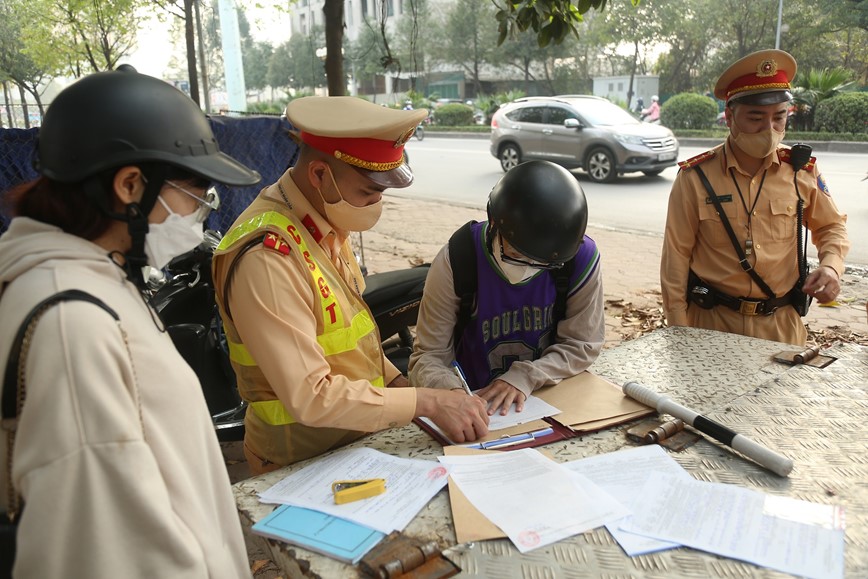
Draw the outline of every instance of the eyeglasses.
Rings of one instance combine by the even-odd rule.
[[[210,213],[219,209],[220,205],[220,200],[219,195],[213,186],[207,189],[203,197],[195,194],[183,187],[172,181],[167,180],[166,184],[194,199],[200,204],[196,212],[196,221],[202,223],[206,220]]]
[[[502,261],[514,265],[527,266],[539,269],[544,269],[548,270],[559,269],[565,264],[563,262],[545,263],[524,260],[506,255],[504,251],[504,242],[501,234],[498,230],[498,236],[500,243],[500,256]]]

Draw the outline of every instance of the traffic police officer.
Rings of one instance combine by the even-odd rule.
[[[404,160],[403,146],[428,111],[402,111],[381,107],[356,97],[307,97],[292,101],[287,107],[287,118],[299,130],[300,150],[298,162],[275,183],[265,189],[238,218],[214,254],[213,269],[217,300],[226,330],[231,359],[242,398],[250,404],[245,419],[244,451],[254,475],[326,452],[370,432],[408,424],[414,417],[427,416],[458,443],[486,435],[488,420],[484,401],[461,392],[407,388],[408,382],[384,356],[374,319],[362,298],[365,283],[348,240],[349,232],[369,230],[379,220],[384,189],[410,186],[414,176]]]
[[[833,300],[841,290],[839,282],[849,244],[845,229],[846,216],[837,209],[814,158],[810,158],[800,171],[790,164],[790,148],[782,146],[791,94],[790,89],[797,66],[792,56],[780,50],[764,50],[749,55],[732,64],[719,78],[713,95],[726,102],[725,114],[730,133],[725,143],[682,163],[670,195],[661,266],[661,282],[665,315],[670,326],[691,326],[730,332],[804,346],[808,334],[792,303],[799,290],[823,303]],[[817,248],[820,265],[798,285],[797,210],[800,196],[803,202],[803,219]],[[700,177],[704,173],[725,215],[721,216]],[[737,244],[745,256],[744,267],[723,221],[724,217],[731,225]],[[751,268],[774,294],[770,296],[747,270]]]

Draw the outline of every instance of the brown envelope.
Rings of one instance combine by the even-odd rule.
[[[653,413],[655,410],[625,396],[620,388],[611,382],[586,371],[578,375],[565,379],[558,384],[535,391],[533,394],[562,411],[551,417],[556,421],[578,432],[597,430]],[[491,432],[479,441],[486,442],[508,436],[545,429],[552,426],[543,420],[535,420],[508,428]]]
[[[536,391],[534,395],[560,409],[562,413],[552,416],[555,420],[578,431],[586,431],[598,429],[654,412],[654,410],[624,395],[621,389],[611,382],[586,371],[576,376],[563,380],[559,384]]]
[[[448,487],[451,507],[456,534],[458,544],[476,541],[499,538],[507,538],[506,534],[479,511],[461,491],[456,483],[449,476]],[[443,455],[452,456],[483,454],[500,451],[472,449],[459,446],[445,446]],[[550,455],[544,450],[540,450],[544,455],[551,459]]]

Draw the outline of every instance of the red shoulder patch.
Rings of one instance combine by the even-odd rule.
[[[302,219],[302,223],[307,230],[312,236],[317,244],[322,240],[323,236],[319,229],[315,223],[312,217],[308,214]]]
[[[678,163],[679,167],[683,170],[689,169],[706,161],[716,156],[716,152],[713,150],[709,150],[691,158],[687,160]]]
[[[266,233],[263,242],[264,247],[278,252],[284,255],[288,255],[291,249],[288,243],[285,241],[278,235],[274,233]]]
[[[790,159],[791,151],[789,148],[779,148],[777,151],[779,159],[781,163],[790,163]],[[804,165],[803,170],[809,172],[813,172],[815,165],[816,161],[816,157],[812,156],[806,164]]]

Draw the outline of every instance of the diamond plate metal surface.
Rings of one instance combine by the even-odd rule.
[[[789,478],[778,477],[706,437],[681,453],[669,453],[697,480],[734,484],[770,494],[788,496],[819,503],[844,505],[846,512],[846,577],[868,577],[868,352],[867,348],[840,344],[827,353],[840,358],[824,370],[806,366],[791,367],[771,362],[772,355],[789,347],[779,343],[690,328],[666,328],[604,352],[591,370],[619,384],[631,379],[637,381],[793,459],[796,466]],[[605,529],[601,528],[522,555],[506,539],[456,545],[447,492],[440,492],[404,531],[409,535],[436,541],[463,570],[460,576],[512,579],[666,577],[704,578],[785,577],[782,573],[685,548],[632,558],[626,556]],[[268,542],[273,556],[290,577],[357,577],[357,569],[281,543]],[[442,449],[413,424],[404,428],[373,435],[353,444],[403,456],[433,459]],[[627,447],[626,425],[544,447],[560,463]],[[302,463],[236,484],[234,490],[245,529],[271,511],[271,506],[258,504],[256,494],[306,464]]]

